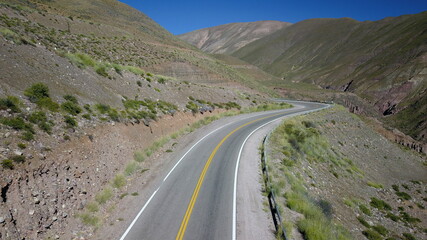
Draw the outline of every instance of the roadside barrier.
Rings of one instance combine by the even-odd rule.
[[[284,227],[282,223],[282,218],[278,209],[278,205],[277,205],[273,191],[271,191],[271,184],[268,173],[268,168],[266,162],[266,155],[267,157],[265,144],[268,140],[269,136],[268,134],[264,139],[262,144],[261,161],[262,172],[263,172],[265,188],[268,192],[268,200],[273,220],[274,225],[276,230],[281,239],[288,240],[286,236],[286,232]]]

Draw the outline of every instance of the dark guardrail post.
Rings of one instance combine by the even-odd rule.
[[[268,192],[268,200],[273,220],[274,225],[277,233],[280,233],[280,237],[285,240],[287,240],[286,233],[285,229],[282,223],[282,218],[279,212],[273,191],[271,191],[271,189],[270,185],[271,185],[268,173],[268,168],[266,162],[266,144],[265,144],[268,139],[269,135],[264,138],[262,147],[263,151],[261,153],[261,165],[264,178],[265,187]]]

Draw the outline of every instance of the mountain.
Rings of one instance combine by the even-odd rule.
[[[382,120],[421,141],[427,141],[427,119],[425,115],[426,109],[427,79],[427,11],[417,14],[386,18],[382,20],[360,22],[349,18],[333,19],[312,19],[299,22],[251,43],[231,54],[266,71],[283,79],[283,82],[301,82],[313,84],[326,89],[332,89],[345,92],[351,92],[366,100],[378,110],[383,116]]]
[[[139,72],[143,71],[155,75],[165,75],[178,81],[192,82],[202,84],[231,84],[237,88],[256,89],[264,88],[253,77],[243,74],[237,69],[230,68],[215,58],[204,53],[170,33],[143,13],[125,4],[115,0],[96,0],[92,1],[76,0],[35,1],[15,0],[0,0],[1,13],[0,20],[0,40],[3,45],[0,51],[8,61],[2,61],[0,66],[5,73],[0,76],[0,96],[20,94],[33,83],[42,82],[49,86],[54,97],[59,98],[68,93],[76,94],[88,103],[107,103],[118,107],[122,107],[122,96],[131,96],[142,95],[158,99],[159,92],[155,93],[154,88],[161,89],[150,84],[152,92],[148,89],[140,90],[134,87],[137,81],[147,82],[147,76],[141,78]],[[175,89],[169,88],[170,94],[159,94],[170,97],[174,101],[178,99],[181,106],[186,106],[188,94]],[[208,96],[199,90],[193,95]],[[126,76],[133,73],[129,70],[141,69],[131,76]],[[224,91],[218,87],[211,91]]]
[[[290,23],[275,21],[259,21],[257,22],[235,23],[227,24],[209,28],[202,29],[179,35],[178,37],[204,51],[204,52],[220,54],[230,54],[239,49],[256,40],[264,37],[291,25]]]

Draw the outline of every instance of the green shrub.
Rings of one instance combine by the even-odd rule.
[[[94,227],[98,226],[100,222],[99,218],[88,213],[82,213],[84,214],[80,214],[79,216],[83,223],[86,225],[94,226]]]
[[[82,117],[86,119],[91,120],[91,115],[89,114],[83,114]]]
[[[399,191],[399,186],[398,186],[394,184],[393,183],[392,187],[395,191]]]
[[[25,149],[27,147],[26,144],[22,143],[18,143],[17,146],[21,149]]]
[[[64,121],[66,124],[66,128],[72,128],[77,126],[77,121],[71,116],[66,116],[68,115],[64,116]]]
[[[386,236],[388,233],[389,232],[384,226],[380,225],[374,225],[376,226],[372,226],[372,229],[379,233],[380,234],[384,236]]]
[[[190,109],[192,113],[197,113],[199,110],[199,108],[197,104],[191,101],[189,101],[186,106],[187,109],[188,107],[189,111]]]
[[[129,163],[126,167],[124,171],[125,175],[128,176],[132,175],[132,174],[138,170],[138,163],[133,161],[134,162]]]
[[[408,240],[416,240],[416,239],[412,234],[408,233],[404,233],[402,234],[405,239]]]
[[[144,72],[141,68],[132,66],[124,66],[123,68],[128,71],[134,73],[135,75],[139,75],[144,76]]]
[[[142,87],[142,82],[138,80],[137,82],[136,82],[139,87]]]
[[[95,108],[99,113],[104,114],[108,113],[110,110],[111,109],[110,106],[103,104],[97,104],[96,103]]]
[[[4,38],[10,41],[12,41],[16,44],[21,44],[22,42],[22,37],[18,35],[18,34],[11,30],[7,28],[1,27],[0,28],[0,34],[3,35]]]
[[[34,130],[31,124],[25,122],[23,118],[19,116],[18,117],[10,118],[0,118],[0,123],[2,123],[2,124],[10,127],[16,130],[26,130],[32,132],[34,132]]]
[[[161,84],[165,84],[166,83],[166,79],[164,78],[160,78],[156,81]]]
[[[421,220],[417,218],[411,216],[407,213],[405,212],[401,212],[401,219],[406,222],[409,223],[416,223],[421,222]]]
[[[386,217],[390,219],[395,222],[399,221],[400,218],[392,213],[388,212],[385,217]]]
[[[21,104],[19,99],[17,97],[11,96],[9,96],[5,98],[0,98],[0,110],[5,110],[10,109],[12,112],[17,113],[21,112],[19,105]]]
[[[392,210],[391,206],[389,204],[382,200],[378,199],[374,197],[372,197],[371,200],[370,204],[371,206],[376,208],[380,210],[388,210],[388,211]]]
[[[402,192],[398,191],[396,193],[397,196],[404,200],[409,200],[413,198],[408,194],[406,192]]]
[[[227,102],[225,105],[226,110],[229,110],[233,108],[240,110],[241,108],[242,107],[238,104],[234,102]]]
[[[110,200],[113,195],[113,193],[111,189],[109,188],[107,188],[95,195],[95,199],[99,204],[103,204]]]
[[[25,162],[25,156],[21,155],[15,155],[14,157],[13,155],[10,159],[17,163],[21,163]]]
[[[380,234],[370,229],[369,229],[362,231],[363,235],[365,235],[367,239],[372,240],[382,240],[382,238]]]
[[[55,124],[51,121],[48,121],[48,119],[45,112],[41,111],[37,111],[30,114],[29,118],[28,118],[30,122],[37,124],[41,130],[42,130],[49,134],[51,133],[52,127]]]
[[[29,121],[35,124],[38,124],[42,122],[47,122],[48,119],[45,112],[41,111],[37,111],[32,113],[31,113],[28,118]]]
[[[130,194],[127,193],[122,193],[119,197],[119,199],[122,199],[128,195]]]
[[[360,207],[359,208],[362,212],[363,213],[366,215],[371,216],[372,214],[369,208],[362,204],[358,206]]]
[[[31,102],[35,103],[40,100],[46,98],[50,98],[49,92],[49,88],[45,84],[41,83],[36,83],[32,85],[24,91],[24,95],[28,97]]]
[[[41,98],[43,99],[39,99],[36,103],[40,108],[48,109],[49,111],[56,112],[59,110],[60,106],[59,104],[55,102],[50,98]]]
[[[45,132],[49,134],[53,133],[52,132],[52,128],[53,124],[52,122],[42,122],[38,124],[39,128]]]
[[[2,160],[1,164],[3,168],[8,169],[13,169],[14,167],[13,161],[10,159],[5,159],[3,160]]]
[[[114,188],[121,188],[125,186],[126,184],[126,180],[124,176],[120,174],[117,174],[114,178],[112,184]]]
[[[75,104],[78,104],[78,101],[76,97],[72,95],[64,95],[63,98],[67,101],[69,101]]]
[[[140,194],[138,192],[134,192],[130,195],[134,196],[138,196]]]
[[[76,67],[82,68],[91,67],[95,67],[96,65],[96,61],[90,56],[86,54],[80,53],[73,54],[69,53],[65,54],[65,56],[74,64],[78,66]]]
[[[363,217],[359,216],[358,215],[357,219],[361,224],[367,228],[368,228],[372,227],[370,225]]]
[[[92,110],[89,104],[85,104],[84,107],[88,113],[92,113]]]
[[[30,131],[26,131],[19,137],[22,139],[26,141],[29,141],[34,140],[34,134]]]
[[[383,185],[381,184],[376,183],[369,181],[367,183],[368,186],[379,189],[383,188]]]
[[[61,108],[66,112],[70,114],[75,116],[81,113],[82,111],[82,110],[75,102],[69,101],[67,101],[61,104]]]
[[[107,66],[105,65],[97,65],[95,68],[95,72],[100,75],[104,77],[108,77],[109,76],[107,70]]]
[[[143,153],[138,151],[137,151],[135,152],[134,153],[134,160],[137,162],[143,162],[145,159],[145,157]]]
[[[99,207],[97,202],[91,202],[87,204],[86,207],[86,208],[89,212],[94,213],[99,211]]]
[[[112,121],[114,121],[118,122],[120,120],[120,116],[117,110],[115,109],[110,109],[110,112],[109,110],[108,115]]]

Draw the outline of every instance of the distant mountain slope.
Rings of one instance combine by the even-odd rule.
[[[251,43],[233,53],[232,55],[257,66],[266,71],[282,78],[286,81],[311,83],[323,87],[352,92],[367,100],[381,112],[392,125],[399,128],[419,140],[427,141],[427,119],[425,115],[425,99],[427,84],[427,11],[419,14],[388,18],[373,22],[369,21],[361,22],[348,18],[336,19],[312,19],[297,23]]]
[[[202,29],[180,35],[178,37],[206,52],[220,54],[229,54],[250,43],[256,40],[266,36],[290,25],[290,23],[275,21],[257,21],[259,22],[232,23],[214,27]]]

